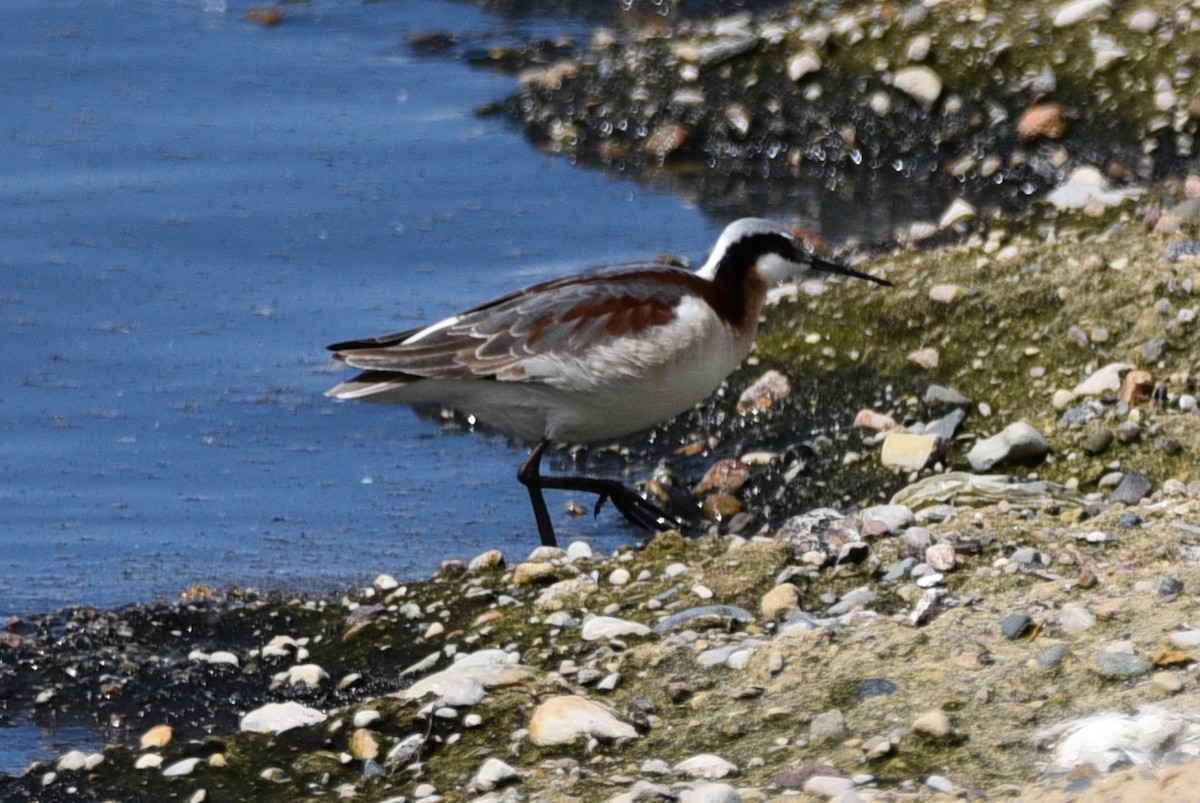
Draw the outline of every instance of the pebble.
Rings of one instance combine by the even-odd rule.
[[[610,573],[607,580],[610,585],[617,586],[623,586],[628,584],[631,579],[631,573],[621,566]]]
[[[681,790],[678,797],[679,803],[742,803],[742,797],[734,787],[723,783],[708,783],[696,786],[690,789]],[[675,796],[668,788],[667,795],[657,795],[668,800]],[[648,797],[636,798],[642,800],[652,799]]]
[[[1133,367],[1127,363],[1109,363],[1091,374],[1077,385],[1072,392],[1077,396],[1105,396],[1118,392],[1122,383],[1121,374]]]
[[[375,759],[379,754],[379,744],[374,734],[366,728],[359,728],[352,733],[349,742],[350,753],[357,760]]]
[[[988,471],[995,467],[1016,462],[1027,462],[1042,458],[1050,451],[1050,447],[1044,436],[1027,422],[1021,421],[1012,424],[994,436],[977,442],[967,454],[967,459],[974,471],[979,472]]]
[[[567,547],[566,554],[567,560],[572,563],[583,560],[591,560],[594,556],[592,547],[586,541],[574,541]]]
[[[372,709],[365,709],[354,713],[352,720],[352,724],[357,728],[365,728],[381,719],[381,715],[379,711]]]
[[[803,790],[805,794],[821,796],[828,798],[837,798],[853,789],[854,785],[850,778],[828,775],[814,775],[806,781]]]
[[[816,715],[812,718],[809,728],[809,737],[811,742],[815,744],[838,740],[844,737],[847,732],[847,726],[845,718],[841,711],[837,709],[832,709]]]
[[[1061,642],[1057,642],[1046,647],[1035,659],[1035,663],[1038,668],[1044,670],[1050,670],[1059,666],[1068,653],[1068,647],[1066,643]]]
[[[547,562],[524,562],[517,565],[514,570],[512,581],[514,585],[519,586],[541,584],[548,584],[554,581],[557,577],[558,570],[556,566]]]
[[[931,107],[938,99],[942,92],[943,84],[939,75],[928,67],[918,65],[904,68],[897,71],[893,77],[893,86],[898,90],[910,96],[927,109]]]
[[[946,304],[950,304],[963,297],[966,293],[965,289],[959,285],[955,284],[944,283],[932,286],[929,291],[928,295],[930,299],[936,302]],[[928,390],[925,398],[928,402]]]
[[[1170,642],[1175,646],[1183,648],[1189,648],[1200,647],[1200,628],[1193,630],[1181,630],[1170,633],[1169,638]]]
[[[1084,632],[1095,626],[1096,620],[1094,615],[1081,605],[1074,603],[1066,603],[1059,612],[1059,624],[1064,630],[1074,633]]]
[[[1168,575],[1159,576],[1154,582],[1153,588],[1156,593],[1167,601],[1172,601],[1178,598],[1184,588],[1183,582],[1176,578]]]
[[[321,667],[315,664],[303,664],[293,666],[287,670],[287,681],[290,686],[295,686],[303,684],[313,689],[319,688],[329,677],[328,673]]]
[[[281,733],[297,727],[303,727],[324,722],[327,718],[326,714],[318,710],[304,706],[294,701],[281,703],[269,703],[246,714],[240,721],[239,727],[241,731]]]
[[[651,629],[644,624],[610,616],[592,616],[584,621],[580,631],[581,638],[586,641],[594,641],[604,639],[611,639],[629,635],[642,636],[650,633]]]
[[[1139,655],[1123,652],[1104,652],[1099,655],[1096,662],[1097,671],[1103,677],[1110,679],[1122,679],[1140,676],[1150,670],[1153,664],[1147,659]]]
[[[1183,681],[1178,672],[1167,670],[1155,672],[1151,679],[1153,684],[1161,690],[1169,694],[1173,694],[1182,690],[1184,685]]]
[[[1126,473],[1110,495],[1109,501],[1113,504],[1123,504],[1129,506],[1135,506],[1143,499],[1150,495],[1152,488],[1151,482],[1145,473],[1135,471]]]
[[[856,688],[856,697],[860,702],[875,697],[887,696],[899,691],[899,686],[893,681],[883,678],[867,678],[860,682]]]
[[[1098,21],[1107,19],[1111,15],[1112,4],[1111,0],[1072,0],[1058,7],[1054,14],[1053,23],[1054,27],[1065,27],[1088,21]]]
[[[764,595],[759,606],[763,616],[772,621],[779,621],[787,619],[799,610],[799,592],[795,585],[787,582],[776,586]]]
[[[952,725],[947,715],[939,709],[933,709],[917,717],[911,728],[913,733],[934,738],[944,738],[952,734]]]
[[[139,746],[141,750],[166,747],[172,741],[173,735],[173,729],[170,725],[161,724],[153,727],[149,729],[140,737]]]
[[[475,791],[489,791],[505,784],[520,780],[520,775],[514,768],[503,761],[494,757],[489,757],[482,764],[470,784],[470,790]]]
[[[673,768],[675,772],[687,775],[694,778],[701,778],[707,780],[716,780],[737,772],[737,766],[716,754],[699,754],[677,763]]]
[[[939,436],[896,431],[890,431],[885,438],[880,453],[881,464],[886,468],[910,472],[922,470],[932,461],[942,442]]]
[[[839,616],[855,610],[868,608],[877,598],[877,594],[869,588],[863,586],[846,593],[833,605],[826,612],[831,616]]]
[[[598,703],[576,695],[561,695],[548,698],[538,705],[529,722],[528,729],[530,741],[537,746],[549,746],[569,743],[581,736],[588,736],[606,740],[631,739],[639,736],[633,726],[618,719],[606,708]]]
[[[134,764],[134,768],[138,770],[151,769],[158,769],[162,765],[164,760],[162,756],[156,753],[146,753],[139,756]]]
[[[487,649],[464,655],[448,668],[422,678],[397,694],[408,700],[419,699],[429,694],[444,696],[449,689],[460,688],[461,678],[468,678],[478,681],[484,688],[521,682],[529,678],[531,671],[515,662],[519,657],[499,649]]]
[[[955,567],[956,563],[956,556],[954,546],[948,543],[939,543],[931,546],[926,550],[925,557],[925,561],[934,569],[939,572],[944,572],[949,571]]]
[[[196,767],[203,759],[199,757],[192,757],[177,761],[162,770],[163,777],[176,777],[189,775],[194,771]]]
[[[505,562],[503,553],[498,549],[491,549],[479,554],[470,560],[467,567],[468,573],[475,574],[504,568]]]
[[[916,523],[914,512],[906,505],[896,504],[873,505],[864,509],[859,514],[862,536],[867,537],[883,536],[899,532]]]
[[[1033,624],[1032,618],[1024,614],[1013,614],[1004,618],[1000,624],[1001,632],[1006,639],[1013,640],[1017,639],[1026,634]]]

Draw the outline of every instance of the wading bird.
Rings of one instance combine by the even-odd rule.
[[[890,283],[819,256],[805,235],[767,220],[744,218],[727,225],[705,263],[695,272],[655,262],[625,264],[535,284],[423,327],[384,336],[341,342],[328,347],[337,359],[362,372],[325,393],[334,398],[448,407],[534,444],[531,455],[518,471],[518,479],[528,489],[542,544],[557,544],[543,489],[573,490],[597,495],[596,512],[607,499],[632,523],[650,529],[667,529],[680,523],[657,505],[618,481],[584,476],[543,476],[539,465],[550,442],[588,443],[612,439],[647,429],[685,411],[711,394],[751,350],[768,287],[815,272],[837,273],[886,285]]]

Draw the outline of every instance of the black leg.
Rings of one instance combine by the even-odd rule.
[[[535,447],[530,457],[522,466],[518,473],[518,479],[528,488],[543,544],[554,546],[556,542],[548,510],[541,489],[568,490],[597,494],[598,498],[595,508],[597,514],[605,501],[611,501],[614,507],[631,523],[642,528],[661,531],[671,529],[683,529],[683,522],[628,487],[614,480],[577,476],[557,477],[540,475],[540,462],[550,443],[544,438]]]
[[[542,543],[548,546],[558,546],[547,506],[542,493],[543,479],[540,474],[540,462],[549,444],[549,439],[543,439],[538,442],[527,460],[518,471],[518,480],[527,487]]]

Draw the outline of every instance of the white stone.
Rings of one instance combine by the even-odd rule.
[[[788,60],[787,67],[788,77],[794,82],[799,81],[807,75],[820,71],[822,64],[820,57],[813,50],[805,50],[794,55]]]
[[[1048,201],[1059,209],[1070,210],[1079,209],[1094,203],[1107,207],[1117,206],[1126,199],[1141,196],[1142,190],[1138,188],[1125,188],[1114,191],[1099,170],[1093,166],[1086,165],[1074,169],[1065,182],[1054,189],[1046,196]]]
[[[379,711],[372,709],[367,709],[356,712],[354,715],[352,721],[355,728],[365,728],[377,721],[381,719],[381,715]]]
[[[626,635],[642,636],[651,633],[650,628],[645,625],[616,617],[606,616],[593,616],[585,620],[581,629],[581,638],[586,641],[594,641],[602,639],[611,639]]]
[[[893,86],[898,90],[910,96],[927,108],[932,106],[941,95],[943,86],[941,78],[930,68],[923,66],[910,66],[897,71],[893,78]]]
[[[1107,19],[1111,12],[1112,5],[1111,0],[1072,0],[1058,7],[1053,18],[1053,26],[1058,27],[1064,27],[1087,21],[1097,21]]]
[[[315,664],[301,664],[290,667],[287,672],[287,680],[290,687],[304,684],[314,689],[319,688],[323,682],[329,679],[328,673],[321,667]]]
[[[293,701],[282,703],[269,703],[248,713],[240,721],[240,731],[281,733],[291,729],[324,722],[328,717],[318,709],[309,708]]]
[[[158,769],[162,764],[164,759],[161,755],[154,753],[147,753],[139,756],[134,765],[135,769],[139,770],[148,769]]]
[[[488,791],[506,783],[519,779],[520,775],[513,767],[494,757],[489,757],[480,767],[471,783],[471,788],[480,791]]]
[[[399,582],[392,576],[384,572],[377,576],[373,582],[373,586],[380,591],[388,591],[393,590],[399,586]]]
[[[1157,27],[1158,21],[1158,13],[1152,8],[1143,7],[1136,10],[1131,14],[1128,20],[1128,26],[1130,29],[1140,33],[1149,33]]]
[[[546,699],[535,710],[529,722],[529,738],[536,746],[548,746],[568,743],[581,736],[589,736],[601,739],[611,740],[636,738],[638,734],[633,726],[618,719],[606,707],[585,698],[573,695],[561,695]]]
[[[945,229],[961,221],[970,219],[976,216],[976,210],[974,206],[962,198],[955,198],[943,213],[938,223],[939,228]]]
[[[87,754],[77,750],[71,750],[59,758],[55,765],[57,771],[61,772],[68,771],[78,771],[84,769],[87,763]]]
[[[175,777],[188,775],[192,773],[196,766],[204,759],[197,757],[192,757],[177,761],[166,768],[162,772],[163,777]]]
[[[741,803],[742,797],[733,786],[723,783],[707,783],[698,785],[693,788],[680,791],[678,799],[680,803]]]
[[[726,759],[714,754],[699,754],[677,763],[673,768],[675,772],[682,773],[694,778],[702,778],[708,780],[716,780],[737,772],[737,767]]]
[[[967,459],[974,471],[979,472],[987,471],[1000,464],[1021,461],[1046,454],[1050,447],[1044,436],[1027,422],[1019,421],[1010,425],[994,436],[977,442],[967,454]]]
[[[629,583],[631,579],[630,572],[623,568],[616,568],[608,576],[608,583],[615,586],[623,586]]]
[[[429,694],[443,696],[459,678],[475,678],[485,688],[522,682],[532,676],[533,670],[518,663],[519,656],[497,649],[487,649],[468,654],[446,669],[421,679],[398,695],[413,701]]]
[[[567,560],[573,562],[581,560],[590,559],[593,557],[593,551],[591,547],[587,542],[581,541],[574,541],[567,547],[566,554]]]
[[[853,781],[846,777],[827,775],[814,775],[805,782],[803,790],[806,794],[820,796],[828,798],[836,798],[853,789]]]
[[[1120,362],[1121,363],[1110,363],[1095,371],[1075,387],[1072,392],[1076,396],[1093,396],[1104,395],[1119,391],[1122,383],[1121,375],[1132,368],[1132,364]]]

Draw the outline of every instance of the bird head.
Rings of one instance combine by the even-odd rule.
[[[891,286],[889,281],[850,268],[823,255],[828,249],[820,240],[800,229],[790,228],[768,220],[753,218],[743,218],[733,222],[724,229],[705,264],[696,273],[710,280],[722,274],[740,278],[753,269],[763,281],[770,285],[819,272],[834,273],[866,280],[880,285]]]

